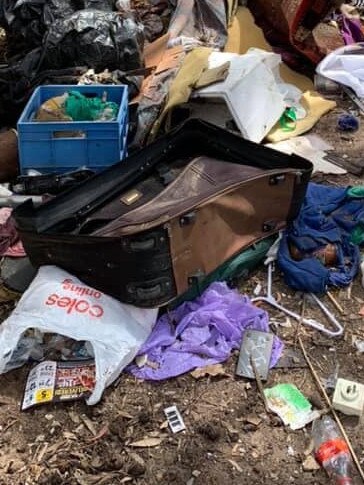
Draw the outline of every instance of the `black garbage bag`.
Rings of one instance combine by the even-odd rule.
[[[70,15],[75,12],[75,0],[2,0],[0,8],[0,24],[7,33],[10,57],[19,52],[24,54],[36,47],[41,46],[43,38],[49,26],[58,19]]]
[[[42,61],[42,48],[37,48],[28,53],[25,57],[8,66],[0,68],[0,120],[5,121],[7,126],[15,126],[18,119],[25,105],[35,88],[40,85],[51,84],[63,84],[72,85],[77,83],[81,75],[87,71],[87,67],[74,67],[65,69],[45,70],[40,70],[40,66]]]
[[[98,71],[108,68],[110,70],[119,69],[126,71],[140,68],[143,64],[142,52],[143,48],[143,40],[142,27],[131,17],[123,17],[115,12],[108,12],[91,9],[78,11],[72,15],[56,21],[51,25],[43,43],[45,56],[44,65],[48,68],[58,68],[82,65],[86,65]]]
[[[0,5],[0,26],[4,28],[8,37],[10,49],[10,56],[20,52],[24,53],[28,52],[34,48],[42,45],[44,36],[48,31],[49,27],[59,20],[66,19],[78,11],[86,9],[93,9],[105,12],[112,12],[115,8],[115,0],[1,0]]]

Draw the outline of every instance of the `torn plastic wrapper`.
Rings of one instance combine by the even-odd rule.
[[[264,391],[268,406],[271,411],[276,413],[282,420],[285,425],[289,425],[292,430],[300,429],[304,427],[315,419],[317,419],[321,414],[317,411],[312,411],[312,407],[310,403],[298,389],[297,387],[291,384],[278,384],[272,388],[266,389]]]
[[[90,343],[95,357],[96,371],[96,385],[87,402],[90,405],[96,404],[101,398],[105,387],[111,384],[119,375],[126,365],[131,362],[150,333],[157,316],[157,310],[151,309],[145,310],[122,304],[110,297],[85,285],[64,271],[54,266],[43,266],[9,318],[2,323],[0,330],[0,374],[5,372],[23,334],[29,329],[35,329],[43,333],[50,333],[62,335],[78,341],[86,341]]]

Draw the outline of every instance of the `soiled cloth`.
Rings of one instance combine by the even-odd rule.
[[[152,368],[146,364],[142,369],[134,365],[128,369],[138,378],[153,380],[161,380],[177,376],[197,368],[227,361],[232,351],[240,348],[243,335],[247,329],[252,329],[269,332],[269,317],[265,311],[252,305],[248,298],[231,289],[224,283],[215,282],[198,298],[192,302],[185,302],[170,313],[164,314],[158,321],[149,338],[140,350],[139,355],[147,355],[148,361],[158,364],[158,368]],[[275,336],[270,364],[271,368],[277,363],[283,348],[282,342]]]
[[[138,119],[138,127],[133,143],[133,148],[139,148],[147,142],[151,142],[159,133],[163,122],[167,121],[166,132],[169,127],[167,117],[174,107],[188,101],[192,89],[199,80],[202,74],[207,68],[209,55],[212,48],[224,48],[228,34],[228,27],[233,19],[237,5],[237,0],[178,0],[175,11],[170,24],[168,35],[156,41],[145,50],[150,52],[154,50],[154,46],[163,53],[156,64],[156,70],[144,84],[137,111]],[[201,46],[194,49],[188,54],[183,47],[183,42],[172,43],[183,38],[192,40],[192,45]]]
[[[349,285],[358,272],[360,260],[360,252],[357,243],[362,241],[362,231],[364,223],[364,191],[322,185],[310,183],[299,215],[283,236],[278,253],[278,263],[283,272],[286,283],[295,290],[319,293],[324,293],[329,286],[342,287]],[[334,267],[325,266],[319,258],[315,257],[314,252],[331,243],[336,247],[337,260]],[[300,260],[293,259],[290,252],[290,245],[295,246],[305,257]]]
[[[258,23],[263,29],[269,42],[274,46],[281,49],[279,53],[283,54],[284,50],[288,55],[291,48],[291,55],[282,56],[288,62],[294,63],[294,54],[301,56],[301,61],[297,60],[295,67],[299,68],[303,58],[316,64],[328,53],[343,45],[343,39],[338,29],[331,27],[323,22],[332,7],[332,3],[327,0],[252,0],[247,3]]]
[[[22,244],[20,240],[13,219],[11,218],[12,208],[0,208],[0,256],[21,257],[26,255]]]

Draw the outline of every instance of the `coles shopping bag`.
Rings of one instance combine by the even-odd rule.
[[[158,309],[141,309],[121,303],[101,292],[87,286],[68,273],[54,266],[44,266],[39,269],[37,276],[21,298],[15,310],[0,326],[0,373],[7,372],[7,365],[10,361],[24,332],[31,329],[46,333],[58,334],[79,341],[87,341],[92,347],[96,368],[96,383],[92,393],[86,403],[92,405],[99,401],[106,386],[110,385],[133,359],[149,335],[157,318]]]

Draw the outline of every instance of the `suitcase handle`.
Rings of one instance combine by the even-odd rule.
[[[130,241],[129,247],[131,251],[135,252],[144,251],[152,249],[156,246],[156,243],[155,238],[149,238],[151,239],[147,239],[138,241]]]
[[[153,302],[154,300],[158,300],[166,295],[170,294],[171,290],[173,290],[173,285],[170,278],[165,277],[146,282],[133,282],[127,285],[127,292],[134,297],[132,298],[138,302]]]
[[[141,287],[137,289],[137,296],[142,300],[150,299],[159,297],[162,293],[162,285],[158,284],[148,288],[147,287],[143,288]]]

